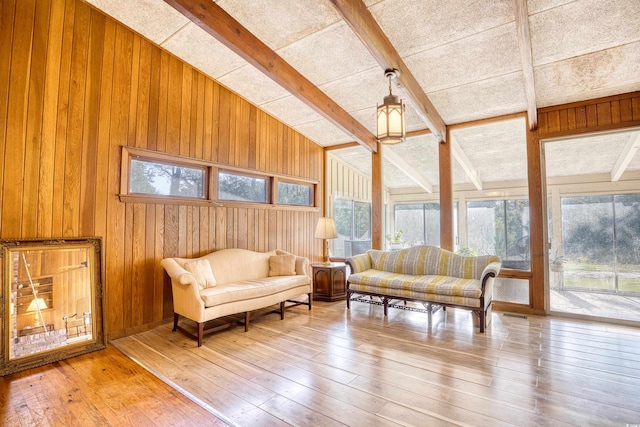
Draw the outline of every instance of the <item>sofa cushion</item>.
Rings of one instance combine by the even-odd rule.
[[[290,276],[296,274],[295,263],[296,265],[296,259],[295,255],[289,254],[284,254],[280,255],[276,255],[270,256],[269,261],[269,276]]]
[[[352,285],[365,285],[371,292],[387,294],[389,290],[395,290],[401,292],[411,293],[414,299],[416,295],[425,294],[434,294],[470,298],[480,298],[482,291],[481,280],[438,275],[414,275],[400,274],[376,270],[368,270],[364,272],[350,275],[349,279],[350,285],[350,289],[358,289]]]
[[[266,277],[262,279],[249,280],[221,285],[211,288],[207,288],[201,291],[200,295],[206,307],[210,307],[238,301],[249,300],[275,294],[301,286],[309,284],[309,280],[308,276],[300,275],[294,276],[286,276]]]
[[[481,279],[484,268],[492,262],[501,262],[497,256],[487,256],[465,257],[437,247],[427,246],[418,246],[396,251],[370,250],[366,252],[371,258],[372,269],[402,274],[417,275],[437,275],[476,279]]]
[[[204,259],[198,259],[193,261],[187,262],[184,264],[184,268],[195,276],[197,283],[201,290],[210,287],[216,286],[216,280],[210,264],[208,260]]]
[[[204,256],[211,264],[212,269],[215,273],[218,284],[233,283],[240,281],[258,278],[267,277],[269,273],[269,256],[276,255],[275,251],[263,252],[256,252],[248,250],[235,248],[230,248],[213,252]]]

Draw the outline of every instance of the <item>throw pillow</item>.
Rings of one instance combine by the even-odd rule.
[[[270,264],[269,276],[281,276],[296,275],[295,267],[295,263],[296,259],[295,255],[289,254],[283,254],[281,255],[274,255],[269,258],[269,266]]]
[[[201,260],[191,261],[184,264],[184,268],[195,276],[200,289],[204,289],[208,287],[216,286],[217,283],[210,264],[207,259],[199,259]]]

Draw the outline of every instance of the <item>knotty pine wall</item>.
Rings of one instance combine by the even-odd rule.
[[[188,65],[79,0],[1,0],[0,11],[0,238],[30,238],[102,236],[103,242],[107,337],[114,338],[141,330],[172,315],[171,288],[158,262],[164,257],[179,256],[192,257],[231,246],[261,251],[281,248],[317,261],[322,257],[322,245],[312,237],[321,209],[291,209],[272,207],[205,206],[126,203],[119,201],[121,146],[128,145],[251,169],[319,181],[318,192],[322,194],[323,149]]]

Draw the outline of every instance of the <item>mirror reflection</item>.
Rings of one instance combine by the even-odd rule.
[[[92,316],[94,312],[91,281],[92,275],[91,269],[93,252],[90,247],[75,246],[66,248],[31,247],[8,250],[8,281],[10,301],[9,312],[9,360],[20,358],[56,349],[60,347],[93,340],[95,334]]]

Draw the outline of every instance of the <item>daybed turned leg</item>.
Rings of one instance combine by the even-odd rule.
[[[179,314],[175,313],[174,314],[174,323],[173,327],[172,332],[175,332],[177,329],[178,322],[179,318]]]
[[[198,323],[198,330],[197,335],[198,347],[201,347],[202,345],[204,332],[204,328],[205,322],[200,322],[202,323]]]
[[[308,307],[309,311],[311,310],[312,306],[312,293],[308,293],[308,303],[309,301]]]
[[[280,315],[282,321],[284,318],[285,302],[283,301],[281,302],[280,303]]]
[[[250,318],[250,312],[248,311],[246,312],[245,313],[245,322],[244,327],[246,333],[248,330]]]

